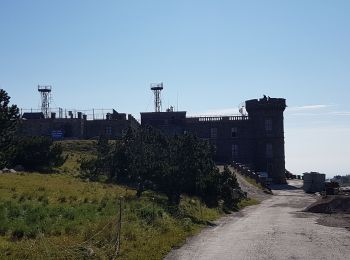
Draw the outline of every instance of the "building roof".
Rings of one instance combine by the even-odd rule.
[[[43,113],[41,112],[33,112],[29,113],[23,113],[22,118],[23,119],[43,119],[45,118]]]

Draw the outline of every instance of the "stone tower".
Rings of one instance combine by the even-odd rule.
[[[286,183],[285,170],[284,134],[283,113],[286,107],[286,103],[285,99],[279,98],[270,98],[265,96],[261,99],[255,99],[246,101],[246,109],[249,115],[250,121],[251,119],[255,151],[254,150],[255,171],[260,172],[267,172],[269,177],[272,178],[274,183]]]

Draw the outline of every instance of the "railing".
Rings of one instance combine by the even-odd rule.
[[[113,114],[113,109],[111,108],[103,108],[97,109],[93,108],[89,109],[75,109],[55,108],[49,108],[49,112],[48,115],[50,119],[51,117],[51,113],[55,113],[55,118],[57,119],[61,119],[70,118],[77,119],[78,117],[79,112],[81,117],[82,119],[85,115],[87,120],[103,120],[107,118],[107,113]],[[40,109],[34,109],[30,108],[30,109],[21,108],[20,111],[21,118],[24,113],[38,113],[43,111]],[[134,123],[140,123],[135,118],[131,116],[128,120],[137,121]]]
[[[236,162],[232,162],[231,165],[234,170],[242,175],[246,176],[254,180],[255,180],[256,183],[261,185],[262,187],[268,189],[270,192],[271,190],[267,181],[266,178],[261,178],[258,173],[254,172],[255,171],[250,170],[250,168],[242,164]]]
[[[248,116],[238,115],[235,115],[231,116],[209,116],[191,117],[187,117],[186,119],[188,123],[203,122],[208,122],[227,121],[242,121],[249,120],[249,118]]]

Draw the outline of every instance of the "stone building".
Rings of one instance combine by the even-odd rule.
[[[247,165],[255,172],[265,172],[277,183],[285,183],[284,128],[283,121],[283,113],[286,107],[286,99],[265,97],[261,99],[246,100],[245,105],[248,115],[232,116],[226,116],[186,117],[186,112],[169,110],[165,112],[141,112],[141,125],[149,125],[160,130],[168,135],[181,134],[188,132],[192,132],[200,138],[206,140],[216,148],[215,160],[219,163],[226,163],[235,162]],[[69,116],[56,118],[56,113],[52,113],[50,118],[45,118],[44,113],[23,113],[20,126],[20,134],[32,136],[51,136],[55,138],[82,139],[91,139],[103,135],[112,139],[121,138],[129,127],[136,128],[140,126],[139,122],[132,116],[114,111],[105,115],[103,119],[88,120],[86,115],[80,112],[76,116],[70,111]]]
[[[141,113],[141,125],[149,125],[159,129],[167,134],[181,134],[187,132],[192,132],[200,138],[209,141],[216,149],[215,160],[219,163],[229,163],[233,161],[247,165],[253,170],[257,172],[266,172],[271,179],[276,183],[285,183],[285,177],[284,129],[283,118],[283,113],[286,107],[286,99],[265,97],[261,99],[246,100],[245,105],[248,115],[244,116],[186,117],[186,111],[172,112],[151,112]]]
[[[112,139],[121,138],[123,134],[129,127],[136,128],[141,124],[131,115],[127,115],[123,113],[118,113],[114,110],[113,113],[108,113],[104,119],[87,120],[86,116],[79,111],[76,118],[71,112],[69,118],[56,118],[53,112],[50,118],[44,118],[43,113],[23,113],[19,130],[21,135],[28,136],[51,136],[57,139],[95,139],[102,135]]]

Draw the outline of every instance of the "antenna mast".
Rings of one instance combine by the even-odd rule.
[[[154,93],[154,102],[155,112],[161,112],[162,105],[161,98],[161,92],[163,89],[163,84],[162,82],[160,83],[151,83],[151,89]]]
[[[38,92],[40,93],[41,99],[41,110],[44,115],[45,118],[49,118],[50,107],[51,97],[51,93],[52,87],[48,85],[42,86],[44,85],[38,85]]]

